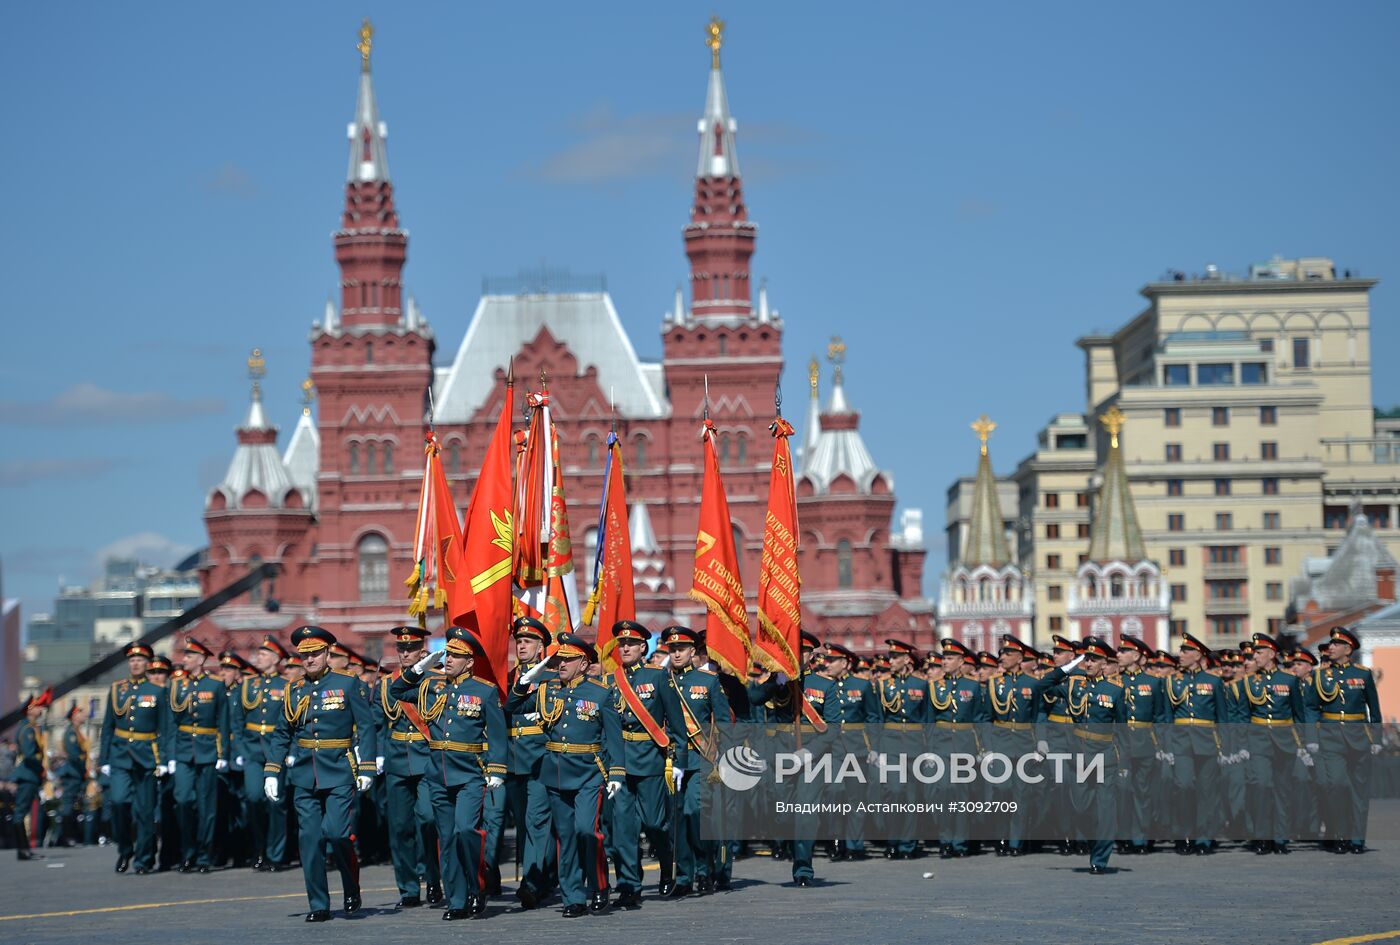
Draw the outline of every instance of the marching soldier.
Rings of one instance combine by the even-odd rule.
[[[158,826],[156,837],[159,849],[156,868],[156,872],[169,872],[179,865],[181,850],[179,819],[174,800],[174,777],[168,775],[157,778],[155,789],[155,809]],[[163,709],[167,699],[167,689],[174,665],[168,657],[156,653],[150,660],[146,675],[147,679],[161,690],[161,702]],[[173,736],[173,725],[167,725],[167,739]],[[171,754],[167,748],[165,755]]]
[[[701,838],[700,821],[704,777],[700,775],[706,762],[713,763],[715,750],[711,732],[706,731],[714,722],[727,723],[732,719],[729,702],[715,673],[695,665],[696,654],[701,635],[688,627],[672,626],[664,629],[661,641],[671,657],[669,684],[678,696],[682,711],[685,745],[678,747],[674,764],[676,787],[673,816],[676,824],[675,875],[674,898],[681,898],[696,893],[703,895],[713,890],[711,876],[716,844]]]
[[[1213,840],[1216,834],[1220,801],[1220,772],[1225,760],[1217,726],[1228,721],[1224,684],[1219,677],[1205,670],[1210,648],[1189,633],[1184,633],[1179,652],[1180,668],[1165,684],[1172,713],[1175,736],[1171,756],[1175,802],[1174,831],[1176,835],[1176,853],[1206,855],[1214,853]]]
[[[1165,751],[1158,737],[1159,726],[1168,724],[1170,718],[1165,691],[1161,680],[1144,671],[1143,662],[1153,656],[1153,650],[1137,637],[1123,636],[1117,654],[1117,661],[1126,707],[1128,738],[1123,760],[1129,773],[1124,785],[1121,823],[1128,826],[1125,854],[1146,854],[1152,851],[1155,816],[1151,808],[1151,800],[1157,789],[1155,783]]]
[[[1079,839],[1088,841],[1090,860],[1089,874],[1105,875],[1113,847],[1115,802],[1114,794],[1119,752],[1114,744],[1127,718],[1126,701],[1120,676],[1108,674],[1116,659],[1116,650],[1101,639],[1091,636],[1082,641],[1081,656],[1065,667],[1049,674],[1046,678],[1063,680],[1065,705],[1074,723],[1073,734],[1080,739],[1079,754],[1090,763],[1098,756],[1105,781],[1077,777],[1070,785],[1071,799],[1081,826]],[[1066,676],[1066,671],[1082,660],[1082,675]]]
[[[284,709],[268,746],[268,759],[264,766],[264,794],[275,803],[280,803],[284,757],[290,765],[285,777],[297,815],[300,855],[310,910],[305,921],[321,923],[330,919],[325,853],[326,845],[341,876],[346,914],[354,914],[361,906],[358,865],[350,836],[353,819],[353,795],[370,789],[375,769],[374,759],[361,751],[361,743],[372,746],[374,724],[367,689],[357,677],[328,668],[329,647],[336,642],[332,633],[318,626],[302,626],[293,631],[291,640],[304,661],[305,676],[285,689]]]
[[[881,708],[882,729],[881,733],[882,751],[913,757],[923,750],[925,723],[932,720],[927,681],[913,672],[920,659],[919,651],[909,643],[888,638],[884,644],[889,648],[890,676],[879,685],[878,696]],[[885,857],[892,859],[914,858],[919,855],[919,842],[914,836],[909,817],[888,819]]]
[[[511,689],[506,708],[513,714],[529,710],[538,714],[547,739],[540,773],[547,787],[558,850],[559,882],[564,902],[563,916],[569,918],[606,913],[609,908],[606,858],[601,824],[603,796],[616,797],[625,776],[620,720],[608,690],[585,675],[589,665],[597,660],[593,647],[569,631],[559,633],[551,659],[520,675]],[[545,682],[539,682],[547,667],[555,670],[558,676]]]
[[[401,669],[375,682],[376,709],[384,716],[383,751],[389,848],[400,899],[397,908],[415,908],[422,905],[420,881],[426,883],[428,905],[440,905],[444,900],[439,858],[439,838],[427,773],[434,756],[429,746],[430,728],[418,709],[416,696],[402,701],[391,692],[405,670],[425,657],[426,628],[402,625],[391,630]]]
[[[485,912],[486,898],[482,884],[484,878],[486,795],[503,787],[506,770],[507,734],[498,688],[472,676],[475,659],[485,659],[485,651],[476,636],[462,627],[448,627],[446,649],[427,655],[402,672],[390,686],[390,697],[415,706],[417,714],[429,728],[428,786],[440,841],[447,906],[442,918],[448,921],[478,917]],[[429,668],[442,659],[442,672],[429,674]]]
[[[164,690],[145,677],[153,653],[147,645],[133,642],[125,647],[130,678],[112,683],[104,717],[99,754],[100,773],[108,778],[113,827],[118,849],[116,872],[125,873],[134,858],[136,874],[147,874],[153,870],[155,853],[154,832],[157,778],[165,778],[168,745],[163,747],[168,721]]]
[[[262,788],[265,763],[279,759],[269,753],[271,737],[284,710],[284,695],[287,684],[279,673],[279,665],[289,654],[276,638],[267,636],[252,656],[259,674],[242,680],[230,705],[231,714],[230,737],[234,758],[234,768],[241,770],[247,807],[247,822],[251,832],[254,871],[276,872],[285,868],[287,824],[284,803],[269,800]]]
[[[248,843],[247,812],[242,791],[243,773],[235,762],[217,774],[217,811],[215,839],[216,863],[221,864],[228,858],[236,868],[248,865]],[[223,726],[231,760],[236,756],[234,721],[240,683],[244,677],[244,669],[250,665],[232,650],[220,652],[217,674],[224,686],[224,717]]]
[[[976,654],[954,637],[941,640],[943,677],[936,691],[931,690],[928,711],[945,751],[969,754],[976,753],[981,746],[974,725],[991,721],[987,690],[977,679]],[[940,856],[945,859],[967,856],[971,852],[968,844],[969,816],[962,812],[956,812],[941,819]]]
[[[1034,726],[1043,693],[1054,687],[1056,678],[1050,673],[1038,679],[1025,670],[1027,661],[1035,662],[1035,650],[1014,636],[1006,635],[1002,638],[998,657],[1000,670],[987,680],[986,693],[993,727],[989,733],[994,740],[994,748],[1013,761],[1036,752]],[[1016,808],[1009,816],[1007,837],[998,842],[997,855],[1017,857],[1024,854],[1023,842],[1030,807],[1018,778],[1014,783],[996,792],[1000,797],[993,798],[1015,801]]]
[[[647,667],[641,663],[651,631],[639,623],[623,619],[611,628],[621,669],[609,679],[621,721],[626,775],[612,802],[612,839],[617,855],[618,907],[629,909],[641,908],[642,864],[639,838],[644,831],[659,861],[662,896],[669,895],[674,885],[674,855],[670,829],[672,798],[686,770],[686,727],[679,697],[667,670]]]
[[[1043,694],[1039,710],[1043,747],[1037,744],[1042,753],[1055,752],[1072,752],[1075,747],[1069,726],[1073,724],[1064,701],[1064,687],[1055,687]],[[1067,784],[1048,784],[1042,786],[1046,802],[1044,806],[1046,828],[1059,838],[1059,854],[1067,856],[1074,852],[1075,844],[1070,837],[1070,814],[1072,806]],[[1052,635],[1051,664],[1066,664],[1079,654],[1080,644],[1061,635]]]
[[[1335,853],[1366,853],[1365,839],[1369,802],[1369,788],[1374,756],[1381,751],[1380,727],[1383,722],[1375,680],[1369,668],[1353,662],[1353,655],[1360,647],[1360,640],[1346,628],[1334,628],[1323,652],[1329,662],[1313,671],[1308,699],[1311,717],[1317,721],[1317,741],[1308,745],[1310,752],[1320,747],[1321,765],[1320,779],[1325,803],[1323,818]]]
[[[1295,757],[1309,767],[1313,762],[1298,733],[1298,726],[1305,721],[1304,706],[1297,677],[1276,664],[1280,648],[1273,638],[1264,633],[1254,633],[1255,670],[1241,681],[1249,712],[1249,727],[1241,757],[1251,766],[1254,795],[1249,801],[1253,814],[1253,840],[1256,854],[1287,854],[1291,826],[1290,789],[1293,783],[1292,769]]]
[[[41,721],[52,699],[52,690],[47,690],[41,694],[30,698],[25,705],[25,717],[18,727],[15,738],[17,749],[13,779],[16,784],[12,820],[12,832],[18,859],[23,862],[41,857],[32,853],[24,822],[26,817],[33,815],[36,833],[42,808],[35,805],[47,775],[45,740]]]
[[[844,746],[864,760],[873,748],[866,726],[876,726],[881,720],[880,699],[870,681],[853,674],[860,661],[858,657],[846,647],[829,643],[827,647],[828,657],[828,674],[835,684],[835,696],[841,712],[840,729]],[[862,829],[864,816],[854,812],[846,819],[851,828],[847,838],[833,840],[832,860],[865,860],[868,856]]]
[[[216,775],[228,769],[228,742],[225,688],[221,681],[204,673],[204,664],[212,651],[197,639],[188,638],[183,657],[186,678],[172,681],[168,688],[168,704],[174,726],[169,766],[174,772],[175,796],[181,831],[182,856],[178,871],[206,873],[211,871],[218,798]]]
[[[524,861],[515,896],[525,910],[534,909],[554,885],[552,857],[550,800],[540,771],[547,741],[537,712],[528,703],[515,712],[507,704],[508,763],[505,788],[491,793],[488,823],[488,857],[499,866],[503,842],[504,812],[509,807],[516,832],[517,862]],[[553,637],[544,623],[534,617],[522,616],[514,620],[512,629],[516,660],[509,679],[508,692],[523,674],[541,663],[543,654]]]
[[[86,786],[89,779],[90,749],[88,740],[82,729],[88,715],[86,707],[74,702],[67,715],[67,725],[63,734],[63,751],[64,759],[56,774],[62,789],[61,828],[60,846],[71,847],[81,845],[79,822],[86,794]]]

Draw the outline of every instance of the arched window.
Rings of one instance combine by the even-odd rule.
[[[248,600],[250,604],[260,605],[265,601],[264,584],[260,582],[249,589]],[[263,560],[261,556],[255,553],[248,558],[248,571],[254,571],[263,565]]]
[[[837,565],[838,589],[848,589],[852,587],[853,581],[852,569],[853,549],[850,540],[842,538],[837,544]]]
[[[364,536],[357,545],[359,597],[361,601],[383,601],[388,599],[389,579],[388,552],[388,544],[382,536],[372,533]]]
[[[718,352],[720,356],[727,356],[727,343],[728,339],[727,336],[721,335],[718,340]]]
[[[349,444],[348,457],[348,470],[350,474],[358,474],[360,462],[359,445],[353,442]]]
[[[385,443],[383,446],[383,473],[391,476],[394,472],[393,443]]]
[[[747,463],[748,441],[748,437],[742,433],[737,436],[737,449],[736,462],[741,465]]]
[[[1124,595],[1124,582],[1121,574],[1114,574],[1111,579],[1110,584],[1110,595],[1112,599],[1121,599]]]
[[[745,546],[745,538],[743,533],[737,525],[731,524],[732,539],[735,547],[736,557],[741,564]]]
[[[374,345],[372,341],[366,342],[365,355],[366,353],[366,364],[374,364]]]
[[[365,445],[365,454],[366,460],[365,464],[366,474],[374,475],[377,463],[377,443],[370,442]]]
[[[593,435],[589,435],[586,439],[587,461],[590,466],[596,465],[599,460],[599,441],[597,436]]]
[[[447,448],[448,458],[448,473],[454,475],[460,472],[460,445],[454,441],[449,443]]]
[[[730,457],[730,435],[726,433],[719,434],[718,453],[718,459],[721,464],[728,464]]]
[[[637,468],[644,468],[647,462],[646,451],[646,439],[641,436],[637,436],[634,440],[634,463]]]

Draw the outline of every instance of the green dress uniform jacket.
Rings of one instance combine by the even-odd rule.
[[[294,762],[286,775],[288,783],[302,789],[320,789],[343,785],[353,785],[357,776],[373,776],[375,772],[374,754],[363,750],[362,744],[373,745],[374,721],[370,710],[366,684],[351,674],[328,669],[316,680],[308,676],[287,687],[284,697],[284,711],[267,746],[268,756],[263,767],[266,775],[282,772],[284,758],[292,754]]]
[[[420,675],[407,667],[389,687],[390,697],[415,705],[430,734],[428,771],[433,779],[447,785],[458,785],[479,780],[486,776],[504,776],[507,769],[507,736],[505,718],[496,687],[467,674],[454,678],[438,673]]]
[[[703,735],[712,723],[727,724],[734,720],[728,699],[721,685],[717,674],[709,670],[692,666],[678,672],[670,672],[670,682],[686,711],[687,734],[692,719]],[[695,738],[685,738],[687,753],[684,757],[684,767],[677,765],[680,770],[696,770],[701,764],[700,752],[696,750]]]
[[[260,787],[262,767],[268,759],[277,760],[270,752],[270,739],[284,710],[284,698],[287,682],[275,673],[264,673],[243,680],[236,690],[230,707],[230,737],[233,757],[243,757],[245,770],[250,769],[257,774]]]
[[[669,737],[670,745],[665,749],[660,748],[628,705],[612,676],[604,680],[612,691],[622,730],[624,766],[628,775],[646,777],[666,774],[669,760],[676,769],[685,770],[688,744],[685,719],[678,692],[670,683],[669,670],[639,664],[623,669],[641,705]]]
[[[104,716],[99,751],[99,765],[109,765],[114,769],[151,771],[170,758],[170,751],[165,690],[143,678],[123,680],[113,683],[109,695],[107,710]]]
[[[1315,734],[1322,754],[1318,766],[1329,839],[1349,842],[1354,847],[1364,849],[1369,810],[1370,782],[1373,768],[1372,745],[1380,736],[1382,717],[1375,680],[1369,668],[1348,660],[1316,667],[1307,685],[1306,710],[1309,720],[1316,723]]]
[[[88,740],[75,725],[69,723],[64,730],[63,739],[64,759],[55,772],[55,776],[66,785],[70,783],[80,783],[87,780],[89,747]]]
[[[168,701],[174,725],[172,741],[172,757],[180,763],[212,764],[218,760],[227,760],[229,754],[228,719],[225,688],[220,680],[207,674],[201,674],[198,678],[188,677],[170,681],[168,688]]]
[[[27,718],[19,724],[16,733],[17,752],[12,778],[18,784],[41,785],[45,778],[45,752],[42,735]]]
[[[548,786],[564,790],[580,790],[596,777],[618,780],[625,774],[620,720],[610,691],[594,679],[579,677],[566,686],[556,679],[537,685],[533,691],[522,690],[517,682],[507,701],[506,710],[514,715],[537,712],[547,741],[539,775]]]

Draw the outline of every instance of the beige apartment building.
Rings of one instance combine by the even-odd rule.
[[[1364,510],[1377,534],[1395,554],[1400,550],[1400,445],[1390,423],[1377,420],[1372,399],[1369,292],[1376,281],[1338,272],[1330,258],[1303,258],[1256,265],[1244,276],[1225,275],[1211,266],[1203,276],[1178,275],[1142,288],[1148,306],[1116,333],[1079,338],[1086,365],[1086,413],[1057,415],[1040,433],[1038,447],[1012,474],[1020,501],[1015,526],[1021,564],[1035,582],[1037,640],[1042,644],[1062,628],[1073,575],[1087,547],[1098,473],[1108,449],[1098,418],[1115,404],[1127,418],[1120,442],[1148,554],[1159,563],[1170,590],[1173,635],[1186,629],[1221,647],[1256,631],[1283,632],[1287,615],[1290,580],[1302,573],[1305,559],[1328,555],[1341,539],[1353,504]]]

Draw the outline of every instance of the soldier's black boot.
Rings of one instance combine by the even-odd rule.
[[[305,921],[309,923],[316,923],[329,921],[331,918],[331,914],[329,910],[316,910],[307,914]]]
[[[426,888],[426,900],[429,906],[437,907],[443,904],[444,900],[444,896],[441,883],[433,883],[429,882]]]
[[[610,908],[610,902],[607,889],[601,889],[590,897],[588,908],[589,912],[595,915],[599,915],[606,914]]]
[[[585,904],[579,903],[565,905],[561,913],[564,918],[574,918],[586,916],[588,913],[588,908]]]
[[[539,903],[540,897],[533,887],[526,882],[522,882],[517,889],[515,895],[524,910],[531,910],[537,907]]]
[[[343,901],[344,911],[348,914],[353,914],[361,909],[362,901],[359,889],[355,889],[346,893]]]

